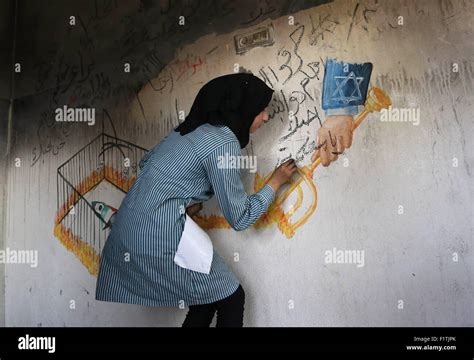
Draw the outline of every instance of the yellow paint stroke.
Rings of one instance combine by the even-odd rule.
[[[276,200],[272,203],[267,211],[253,226],[255,228],[267,227],[276,222],[281,232],[288,238],[293,237],[297,229],[305,223],[314,212],[317,206],[317,189],[312,179],[315,169],[321,164],[321,159],[318,157],[313,163],[297,169],[299,176],[298,180],[291,180],[289,188],[277,196]],[[380,88],[372,87],[368,93],[364,109],[355,120],[353,126],[354,131],[370,112],[377,112],[391,105],[391,100]],[[204,229],[226,228],[231,228],[225,218],[221,216],[214,215],[204,216],[196,215],[192,218]],[[302,202],[302,192],[300,184],[304,181],[310,190],[312,201],[309,207],[301,218],[293,224],[289,220],[300,206]],[[296,188],[298,192],[298,197],[295,205],[291,206],[289,211],[285,213],[281,206]],[[255,176],[254,185],[255,191],[259,191],[265,184],[273,173],[263,177],[257,172]]]
[[[65,247],[68,250],[75,254],[76,256],[87,269],[91,275],[97,276],[98,272],[100,256],[92,246],[82,239],[79,235],[73,234],[72,229],[68,228],[62,224],[60,222],[70,209],[73,206],[78,202],[80,198],[79,194],[83,196],[90,191],[103,180],[107,180],[125,192],[128,192],[137,177],[124,178],[120,171],[115,170],[112,166],[106,165],[100,171],[94,170],[91,174],[81,181],[76,188],[77,192],[73,191],[64,204],[60,208],[55,217],[54,230],[54,234]]]
[[[93,247],[92,247],[87,243],[82,240],[79,236],[73,234],[71,229],[66,228],[63,224],[55,224],[54,230],[54,234],[60,241],[65,247],[68,250],[75,254],[76,256],[87,269],[91,275],[98,276],[99,256]]]

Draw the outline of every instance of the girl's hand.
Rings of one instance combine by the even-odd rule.
[[[280,165],[273,173],[267,183],[273,188],[275,192],[284,184],[288,182],[296,171],[297,167],[294,159],[290,159]]]

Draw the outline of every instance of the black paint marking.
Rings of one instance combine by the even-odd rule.
[[[348,43],[351,32],[353,28],[355,18],[358,8],[360,4],[358,3],[357,3],[354,9],[354,11],[352,17],[351,23],[349,29],[346,41],[346,43]]]
[[[219,46],[215,46],[215,47],[206,53],[206,55],[208,55],[215,51],[218,47]]]

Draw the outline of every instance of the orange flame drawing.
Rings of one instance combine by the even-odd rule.
[[[90,274],[96,276],[98,275],[99,261],[100,256],[93,247],[79,236],[74,234],[71,229],[61,224],[61,221],[74,205],[78,202],[80,198],[79,193],[82,197],[105,179],[119,188],[126,192],[130,189],[136,178],[133,176],[128,178],[124,178],[121,172],[106,164],[100,171],[94,170],[91,174],[81,181],[77,188],[78,193],[74,191],[60,208],[55,217],[54,228],[54,234],[65,247],[76,255],[81,262],[88,270]]]

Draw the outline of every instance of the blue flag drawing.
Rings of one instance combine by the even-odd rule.
[[[331,114],[330,109],[346,109],[348,113],[354,114],[357,113],[357,107],[365,103],[372,70],[372,63],[354,64],[352,63],[338,62],[334,59],[326,59],[323,83],[322,108],[325,110],[327,115]]]

